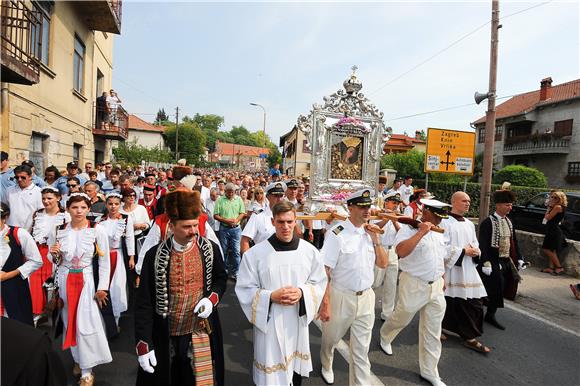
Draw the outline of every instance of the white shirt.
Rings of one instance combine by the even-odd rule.
[[[242,233],[242,236],[245,236],[253,240],[255,244],[257,244],[263,241],[268,239],[271,235],[275,233],[275,229],[272,223],[272,213],[270,208],[266,207],[264,211],[257,215],[253,215],[251,216]]]
[[[209,198],[210,200],[210,189],[202,185],[200,194],[201,202],[206,202]]]
[[[36,243],[30,234],[25,229],[19,228],[17,232],[17,237],[20,243],[22,254],[26,260],[22,265],[18,267],[22,279],[27,279],[31,274],[42,266],[42,259]],[[2,269],[8,258],[11,252],[10,246],[6,236],[10,227],[6,226],[0,231],[0,269]]]
[[[219,231],[219,225],[220,225],[219,221],[215,220],[214,217],[214,213],[216,201],[214,201],[210,198],[205,201],[205,206],[208,216],[208,222],[211,226],[214,231]]]
[[[371,288],[374,280],[374,269],[376,258],[373,244],[371,238],[362,226],[357,228],[348,220],[347,220],[330,229],[327,234],[321,253],[325,266],[327,266],[332,270],[331,277],[331,284],[339,289],[353,291],[362,291]]]
[[[381,244],[387,249],[391,248],[394,245],[396,236],[397,235],[397,231],[392,221],[388,221],[383,228],[384,233],[381,236]]]
[[[145,223],[150,226],[151,222],[147,211],[145,207],[141,205],[136,205],[136,207],[133,211],[129,212],[125,211],[122,207],[119,211],[120,213],[128,215],[131,219],[133,224]],[[144,230],[135,230],[134,233],[135,236],[139,236]]]
[[[413,250],[408,256],[399,259],[399,268],[403,271],[413,276],[426,282],[430,282],[435,281],[442,277],[445,271],[445,264],[454,264],[461,254],[461,250],[450,246],[445,235],[430,230],[419,242]],[[394,246],[395,250],[400,242],[407,240],[414,236],[419,231],[408,225],[402,225],[396,237]]]
[[[409,205],[409,200],[414,191],[414,189],[412,185],[407,186],[404,184],[399,188],[399,192],[401,196],[401,199],[405,205]]]
[[[32,225],[33,215],[36,211],[43,208],[41,189],[32,183],[26,188],[22,189],[17,185],[12,186],[7,189],[4,196],[5,200],[4,202],[10,207],[10,215],[7,221],[7,225],[14,226],[30,230]]]

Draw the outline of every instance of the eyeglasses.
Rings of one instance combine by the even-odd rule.
[[[17,180],[25,180],[29,177],[25,176],[15,176],[14,178]]]
[[[67,184],[66,187],[70,188],[74,188],[78,186],[77,184]]]
[[[125,196],[127,197],[136,197],[136,194],[129,194],[127,195]]]
[[[113,167],[109,165],[107,166],[105,166],[105,168],[110,169]]]

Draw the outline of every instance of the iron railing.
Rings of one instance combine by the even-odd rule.
[[[93,123],[92,128],[93,134],[106,137],[112,139],[126,140],[128,137],[128,114],[124,108],[120,105],[115,108],[97,106],[96,101],[93,105]]]
[[[524,141],[526,142],[508,143],[504,144],[504,152],[525,150],[528,151],[534,151],[538,150],[542,151],[547,150],[564,150],[569,149],[570,145],[570,139],[566,138],[559,138],[557,139],[543,140],[541,139]]]

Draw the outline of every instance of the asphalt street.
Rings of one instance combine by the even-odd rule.
[[[498,319],[507,327],[506,331],[500,331],[486,324],[484,336],[480,339],[494,351],[486,356],[464,348],[458,338],[450,337],[443,345],[443,351],[439,366],[440,375],[448,385],[571,385],[580,385],[580,324],[571,332],[559,328],[553,323],[547,323],[527,315],[525,309],[519,311],[509,307],[498,311]],[[238,386],[252,385],[252,328],[241,311],[233,290],[233,282],[229,282],[228,290],[219,308],[224,336],[224,346],[226,361],[226,384]],[[394,356],[388,357],[379,349],[379,331],[382,322],[377,317],[369,354],[373,372],[379,381],[386,385],[429,385],[419,378],[418,353],[418,315],[393,343]],[[112,385],[116,386],[133,385],[136,377],[137,363],[134,347],[132,314],[128,314],[121,319],[121,336],[110,343],[114,362],[96,367],[96,385]],[[308,379],[304,380],[303,385],[325,385],[320,376],[319,352],[321,332],[313,323],[310,328],[312,353],[314,370]],[[348,363],[338,352],[334,362],[335,385],[348,385]],[[72,359],[68,351],[61,354],[69,373],[69,385],[77,384],[72,374]],[[348,335],[344,341],[348,345]]]

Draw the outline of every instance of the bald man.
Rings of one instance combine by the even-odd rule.
[[[464,217],[470,208],[470,196],[464,192],[458,191],[452,195],[451,202],[452,208],[449,214],[449,218],[442,221],[441,225],[444,229],[451,246],[459,248],[463,251],[459,259],[452,266],[446,266],[445,277],[446,287],[445,291],[446,309],[442,325],[443,329],[459,335],[465,347],[484,354],[490,353],[490,349],[476,339],[483,333],[483,304],[482,300],[487,294],[476,268],[479,261],[480,251],[474,224]]]

